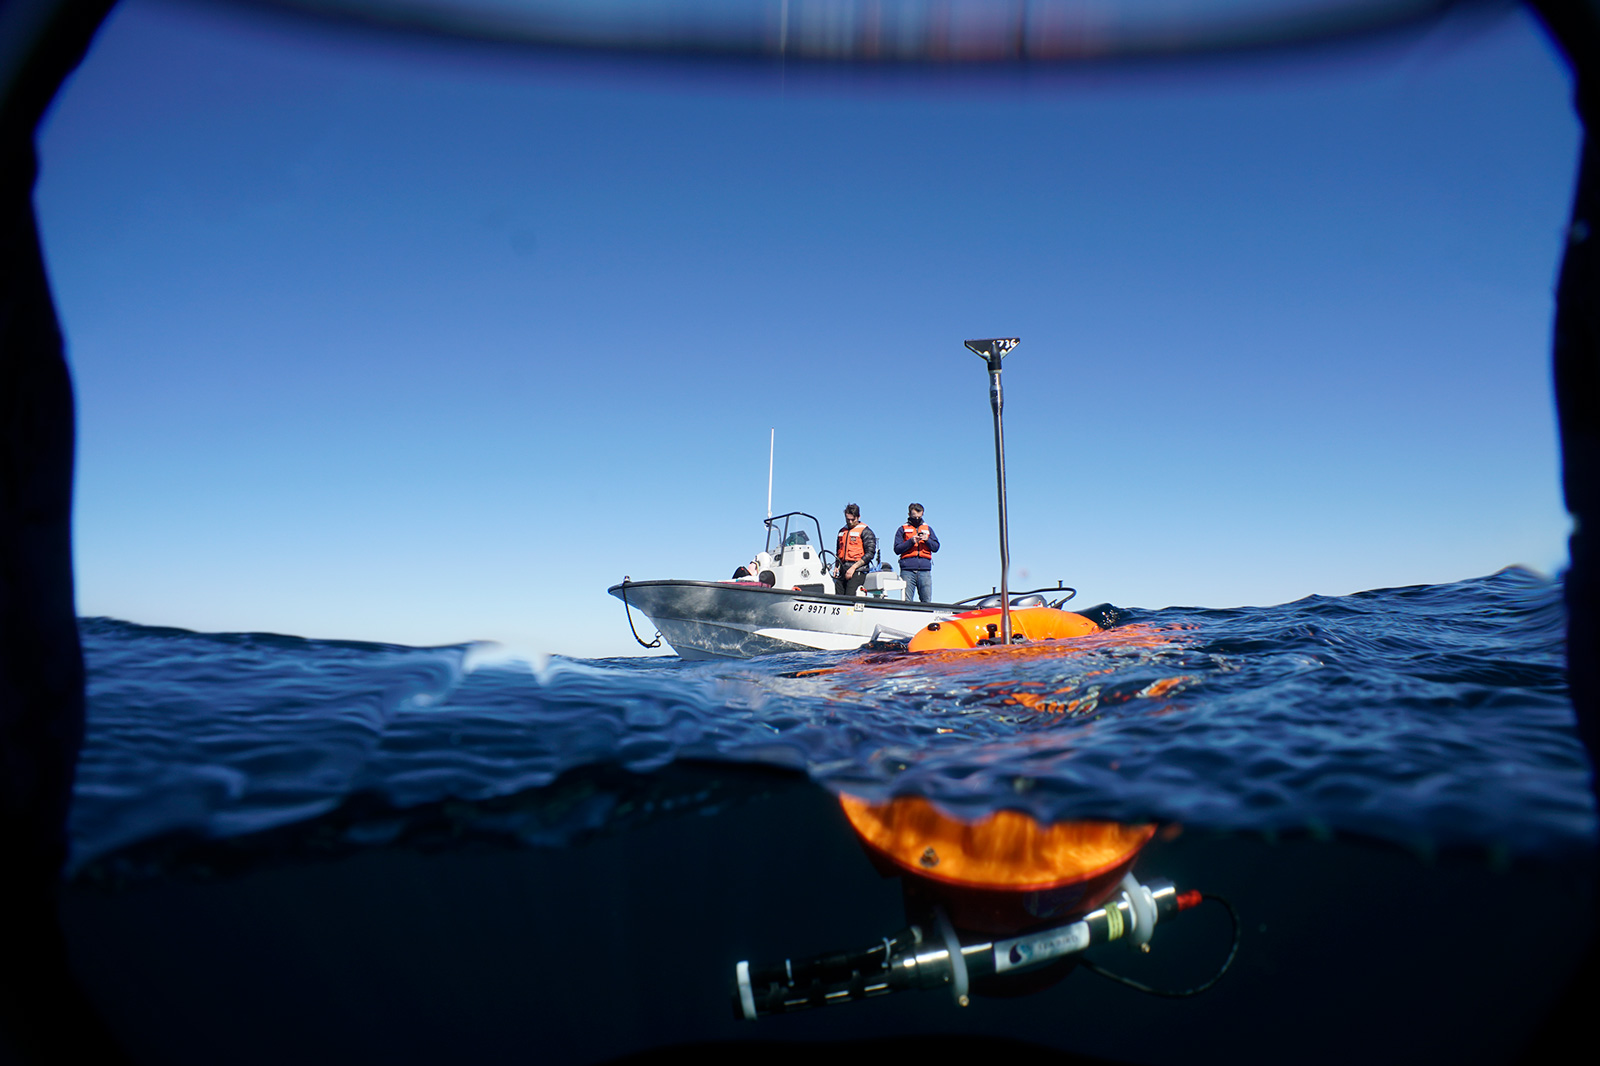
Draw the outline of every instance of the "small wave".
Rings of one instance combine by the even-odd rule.
[[[1123,610],[1111,632],[1066,646],[930,657],[817,652],[719,664],[668,659],[536,659],[487,645],[417,648],[248,634],[197,634],[95,618],[83,621],[91,712],[72,823],[74,867],[121,848],[173,834],[218,839],[330,818],[362,796],[392,813],[448,803],[491,804],[538,793],[584,767],[648,776],[686,762],[747,763],[803,772],[831,788],[875,797],[919,793],[962,815],[1018,808],[1044,819],[1158,820],[1226,830],[1350,832],[1426,849],[1475,847],[1544,856],[1592,847],[1596,825],[1586,759],[1575,735],[1563,674],[1561,586],[1524,570],[1512,569],[1471,581],[1314,598],[1267,608]],[[541,840],[566,840],[561,826],[545,826]]]

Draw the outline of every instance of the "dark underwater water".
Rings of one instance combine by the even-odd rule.
[[[1504,1062],[1526,1040],[1587,942],[1596,822],[1587,766],[1564,690],[1560,585],[1513,568],[1482,579],[1235,610],[1111,610],[1112,631],[1070,648],[927,657],[823,652],[721,664],[665,658],[521,662],[482,647],[415,648],[254,634],[200,634],[95,618],[81,623],[90,673],[89,737],[80,766],[64,912],[79,974],[138,1062],[601,1061],[679,1046],[806,1048],[814,1042],[962,1035],[1133,1062]],[[1050,820],[1090,817],[1164,824],[1135,870],[1231,897],[1241,918],[1238,962],[1216,989],[1190,1000],[1154,1000],[1079,972],[1031,995],[979,1000],[964,1011],[933,991],[746,1023],[729,1015],[731,965],[869,945],[907,924],[902,885],[866,860],[831,794],[921,794],[964,816],[1010,807]],[[1159,986],[1182,987],[1212,972],[1229,947],[1229,923],[1205,907],[1160,934],[1148,958],[1106,944],[1104,963]]]

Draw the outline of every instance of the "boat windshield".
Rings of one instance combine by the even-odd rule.
[[[775,540],[777,551],[796,546],[819,546],[823,543],[820,521],[813,516],[804,512],[790,512],[785,514],[767,518],[765,522],[767,529],[767,552],[773,552]],[[798,528],[802,523],[816,530],[817,538],[814,542],[807,530]],[[830,553],[825,549],[820,549],[824,560]]]

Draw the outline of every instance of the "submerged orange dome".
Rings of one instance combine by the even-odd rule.
[[[999,811],[971,823],[945,814],[923,797],[901,797],[879,805],[846,794],[839,797],[846,817],[871,853],[909,877],[907,888],[909,895],[926,895],[946,908],[956,926],[1001,934],[1091,909],[1111,894],[1156,827],[1101,821],[1072,821],[1046,825],[1022,812]]]

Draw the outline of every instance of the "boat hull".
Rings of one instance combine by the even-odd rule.
[[[624,582],[607,591],[648,617],[676,652],[686,659],[736,659],[797,651],[854,649],[875,638],[906,640],[929,622],[949,617],[963,609],[954,605],[913,603],[869,597],[850,597],[773,588],[757,584],[676,580]]]

